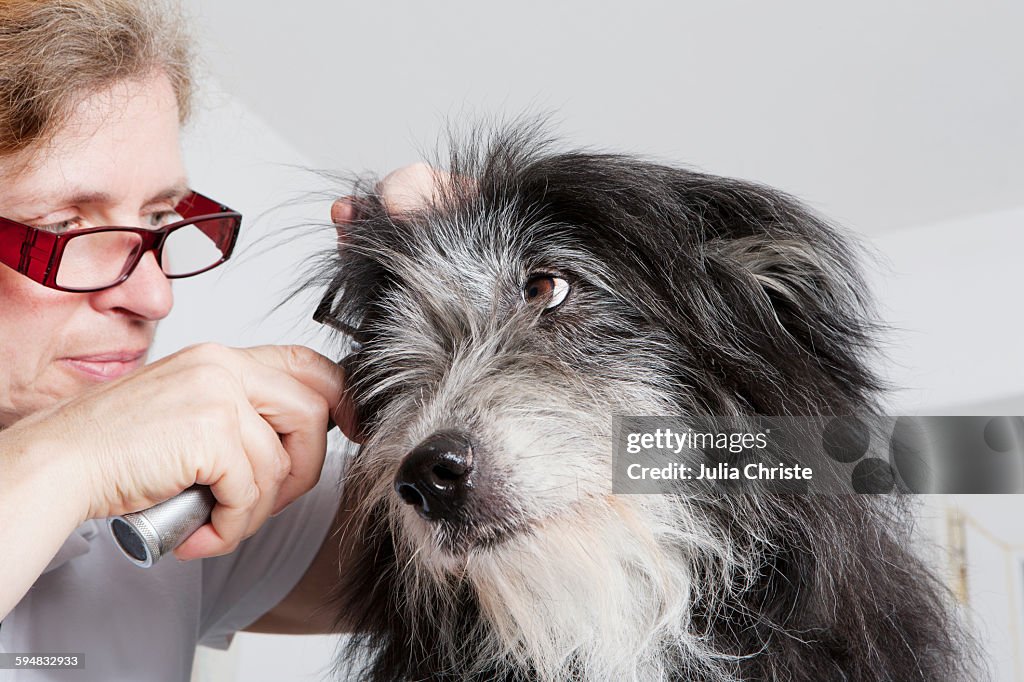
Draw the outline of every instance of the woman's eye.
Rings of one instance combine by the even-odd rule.
[[[73,229],[78,229],[81,225],[81,219],[78,217],[51,224],[39,226],[38,229],[53,233],[63,233]]]
[[[173,211],[161,211],[149,214],[146,218],[150,227],[157,228],[182,220],[182,218],[177,212]]]
[[[532,275],[526,282],[523,287],[522,293],[524,302],[531,304],[535,303],[539,304],[543,303],[545,309],[549,310],[557,307],[563,303],[569,293],[570,287],[566,280],[549,274]]]

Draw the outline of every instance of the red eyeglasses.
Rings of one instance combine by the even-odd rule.
[[[145,254],[152,250],[165,275],[171,279],[188,277],[208,271],[229,259],[236,242],[242,218],[240,214],[217,202],[195,192],[189,192],[172,212],[182,219],[155,229],[128,227],[100,227],[75,229],[60,233],[33,227],[0,217],[0,262],[46,287],[67,292],[94,292],[113,287],[127,280]]]

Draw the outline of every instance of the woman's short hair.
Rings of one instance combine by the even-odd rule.
[[[188,118],[193,87],[190,44],[179,5],[168,0],[0,0],[0,157],[12,155],[45,141],[59,130],[76,105],[89,96],[121,80],[142,79],[161,71],[168,77],[176,94],[181,122]]]

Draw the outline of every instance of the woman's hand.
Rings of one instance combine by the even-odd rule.
[[[421,162],[399,168],[385,176],[374,188],[376,193],[380,195],[389,214],[398,217],[424,208],[433,203],[447,183],[451,182],[451,174],[438,170],[425,163]],[[358,218],[357,210],[350,197],[342,197],[334,202],[331,211],[332,221],[340,228]]]
[[[318,480],[326,451],[326,433],[332,420],[351,432],[351,414],[338,404],[343,394],[343,372],[334,362],[302,346],[266,346],[241,350],[205,344],[188,348],[129,375],[18,422],[7,436],[31,443],[30,451],[64,459],[56,470],[66,472],[66,493],[78,497],[81,519],[107,517],[143,509],[163,501],[195,483],[209,485],[217,501],[210,523],[200,529],[174,552],[182,560],[233,552],[240,541],[254,533],[268,518],[314,486]]]

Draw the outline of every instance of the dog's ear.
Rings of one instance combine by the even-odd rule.
[[[724,274],[736,278],[738,284],[745,284],[754,306],[771,314],[765,321],[768,332],[775,325],[777,333],[784,333],[796,339],[804,338],[809,330],[805,323],[830,320],[825,330],[850,316],[860,306],[845,263],[829,250],[822,250],[798,235],[776,234],[767,231],[762,234],[713,239],[706,243],[707,254],[720,266]]]
[[[713,356],[756,358],[768,372],[795,374],[775,377],[782,386],[819,386],[821,395],[793,395],[768,402],[805,409],[836,410],[861,403],[882,387],[871,369],[878,330],[867,287],[860,273],[861,254],[851,238],[787,195],[768,188],[720,178],[712,192],[703,184],[699,200],[691,195],[686,200],[702,206],[699,250],[719,299],[727,329],[717,338],[721,346]]]

